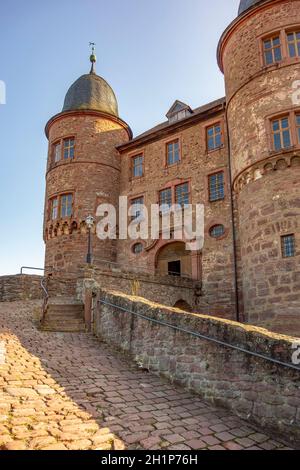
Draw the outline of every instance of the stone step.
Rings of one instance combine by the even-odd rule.
[[[83,306],[78,307],[76,306],[67,306],[69,307],[64,306],[58,307],[48,306],[47,311],[48,312],[51,314],[64,315],[70,315],[75,314],[75,315],[79,314],[83,314],[84,310]]]

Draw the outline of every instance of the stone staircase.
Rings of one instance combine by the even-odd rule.
[[[50,298],[48,302],[45,314],[40,323],[40,328],[45,331],[66,332],[85,332],[84,309],[83,303],[66,298],[60,298],[52,299]]]

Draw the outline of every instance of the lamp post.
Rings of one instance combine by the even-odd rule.
[[[91,230],[93,227],[94,223],[94,219],[90,214],[85,220],[86,225],[88,229],[88,246],[87,259],[86,257],[87,264],[92,264],[91,241]]]

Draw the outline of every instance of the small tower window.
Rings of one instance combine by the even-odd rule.
[[[51,213],[51,220],[56,220],[58,217],[58,197],[54,198],[50,201]]]
[[[182,206],[188,205],[189,203],[190,196],[189,193],[189,183],[182,183],[184,184],[177,185],[175,188],[175,200],[176,204],[178,204]]]
[[[274,150],[279,150],[291,147],[291,137],[289,117],[287,116],[286,116],[279,119],[276,119],[272,121],[272,128],[273,140]]]
[[[73,138],[67,138],[69,139],[64,139],[63,144],[64,152],[63,150],[64,155],[64,159],[73,159],[75,155],[75,139]]]
[[[71,194],[66,194],[62,196],[61,197],[61,218],[70,217],[72,216],[73,206],[73,195]]]
[[[219,224],[212,227],[209,232],[211,237],[217,239],[222,237],[225,233],[225,229],[224,225]]]
[[[211,151],[221,147],[222,145],[222,137],[221,124],[219,123],[214,125],[207,128],[207,147],[208,151]]]
[[[292,58],[296,57],[300,57],[300,31],[295,31],[297,32],[291,32],[287,33],[287,39],[289,52],[289,56]]]
[[[143,155],[139,155],[132,158],[132,175],[134,178],[141,177],[143,176],[144,170],[143,171],[144,163],[144,159]]]
[[[210,202],[218,201],[219,200],[223,200],[225,196],[224,183],[224,172],[220,172],[209,176],[209,198]]]
[[[53,147],[53,153],[54,163],[56,163],[61,160],[61,142],[57,142],[59,143],[55,143]]]
[[[168,143],[167,146],[167,165],[170,166],[175,164],[179,162],[180,160],[180,150],[179,139],[177,139],[173,141]]]
[[[270,65],[281,61],[282,59],[281,43],[279,35],[263,40],[264,56],[265,64]]]
[[[286,235],[281,237],[282,254],[283,258],[295,257],[296,251],[295,235],[293,234],[289,235]]]

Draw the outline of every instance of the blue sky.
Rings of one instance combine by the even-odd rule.
[[[0,200],[1,219],[0,226],[0,275],[17,273],[22,265],[43,267],[44,247],[42,237],[47,141],[44,135],[44,126],[49,118],[61,110],[66,91],[75,79],[89,70],[89,40],[97,43],[97,72],[109,82],[117,94],[121,116],[132,128],[135,135],[165,120],[165,114],[176,99],[186,102],[192,107],[199,106],[224,95],[224,81],[216,62],[216,48],[220,35],[237,13],[239,0],[215,0],[211,3],[200,0],[81,0],[53,0],[46,2],[38,0],[12,0],[1,3],[0,54],[0,80],[5,81],[7,89],[7,105],[0,105],[0,157],[1,161]]]

